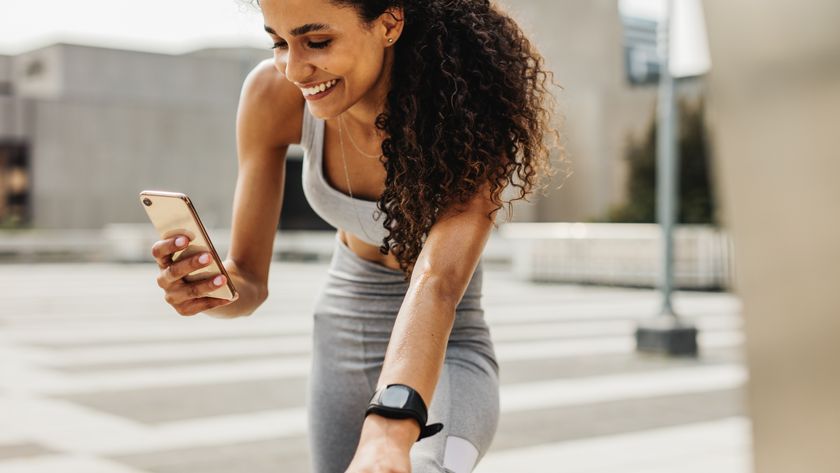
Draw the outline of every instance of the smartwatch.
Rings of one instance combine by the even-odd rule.
[[[377,390],[372,397],[365,413],[365,417],[372,413],[388,418],[399,419],[412,418],[417,421],[421,429],[418,440],[434,435],[443,429],[443,423],[427,424],[427,409],[419,393],[409,386],[402,384],[391,384]]]

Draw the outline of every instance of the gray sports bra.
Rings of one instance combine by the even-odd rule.
[[[324,176],[322,160],[324,147],[325,121],[313,116],[308,109],[308,103],[304,105],[301,140],[300,144],[303,149],[303,160],[302,179],[304,194],[311,207],[321,218],[332,226],[348,232],[372,245],[381,245],[388,232],[384,225],[384,216],[376,207],[376,201],[353,198],[330,186]]]

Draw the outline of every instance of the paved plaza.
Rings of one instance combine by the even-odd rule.
[[[0,264],[0,473],[228,473],[309,472],[305,396],[311,348],[311,311],[326,274],[326,263],[273,262],[269,300],[251,316],[227,321],[203,315],[181,317],[163,301],[163,291],[155,284],[155,264]],[[666,359],[635,354],[632,334],[637,321],[655,314],[660,301],[656,292],[648,290],[518,282],[506,268],[485,266],[483,302],[500,363],[502,416],[493,445],[475,473],[555,472],[560,473],[749,473],[750,425],[743,398],[746,373],[742,360],[741,306],[737,298],[727,293],[678,292],[674,307],[700,327],[701,357],[694,359]]]

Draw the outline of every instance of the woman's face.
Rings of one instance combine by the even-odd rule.
[[[388,38],[393,38],[395,43],[398,31],[390,29],[386,14],[367,26],[353,8],[335,6],[328,0],[260,0],[261,7],[267,32],[274,43],[274,60],[276,69],[301,90],[313,115],[324,119],[334,117],[377,90],[385,81],[386,56],[391,50]]]

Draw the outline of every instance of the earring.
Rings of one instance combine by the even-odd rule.
[[[394,39],[392,38],[388,38],[388,43],[393,43]]]

